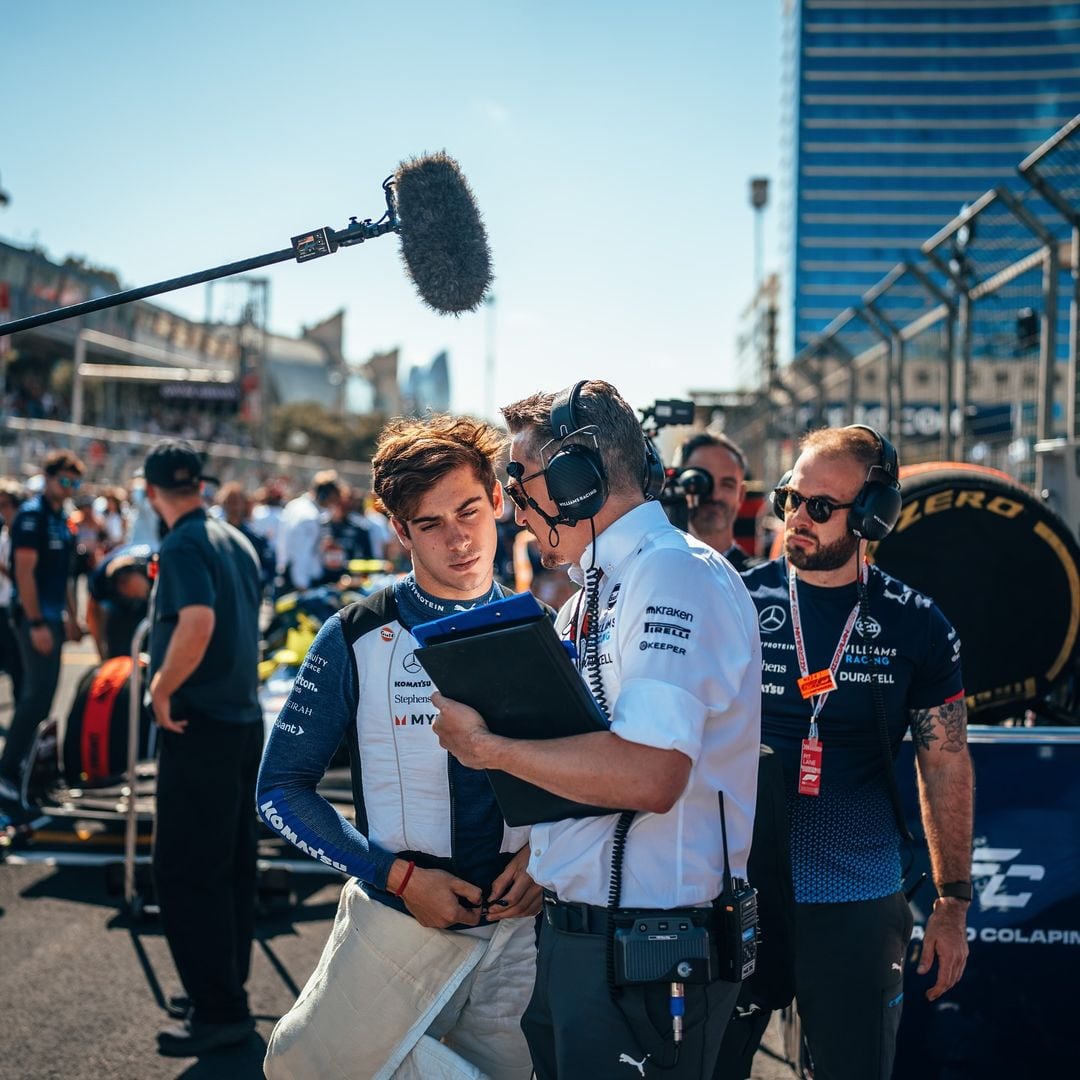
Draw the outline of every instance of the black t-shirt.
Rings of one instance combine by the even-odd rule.
[[[808,736],[811,708],[798,691],[799,666],[791,620],[787,560],[782,558],[751,570],[742,577],[758,610],[762,645],[762,739],[777,752],[783,764],[792,826],[793,877],[798,902],[825,902],[872,899],[892,893],[899,885],[898,835],[886,787],[871,682],[873,674],[879,678],[894,757],[909,725],[911,710],[936,707],[962,693],[959,637],[933,601],[872,566],[868,577],[868,613],[856,621],[846,652],[837,669],[837,689],[829,694],[818,720],[823,751],[821,789],[817,797],[797,794],[801,741]],[[858,596],[855,584],[833,588],[817,587],[800,581],[796,589],[809,673],[828,668]]]
[[[75,547],[75,538],[63,509],[55,510],[39,495],[23,503],[15,517],[11,529],[11,556],[10,569],[15,591],[14,607],[18,604],[17,595],[18,587],[14,574],[15,554],[18,549],[31,549],[37,552],[38,560],[34,571],[41,616],[49,621],[61,621],[66,605],[68,584]]]
[[[214,609],[215,623],[212,638],[199,665],[172,697],[172,713],[178,720],[193,715],[231,723],[262,723],[257,694],[260,586],[258,560],[249,542],[235,529],[221,521],[210,519],[198,508],[178,520],[162,542],[159,554],[158,574],[152,597],[151,670],[155,673],[161,666],[182,608],[195,605],[208,606]]]
[[[760,564],[762,560],[745,552],[738,544],[733,544],[728,550],[722,553],[735,569],[742,574]]]

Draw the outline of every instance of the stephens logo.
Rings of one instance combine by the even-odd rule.
[[[392,642],[395,636],[394,631],[389,627],[383,627],[380,632],[381,639],[387,642]]]

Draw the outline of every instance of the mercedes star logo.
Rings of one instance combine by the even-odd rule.
[[[760,612],[759,619],[759,628],[766,633],[775,633],[785,625],[787,617],[785,609],[778,605],[772,605]]]
[[[403,666],[406,672],[413,673],[418,673],[421,669],[421,665],[414,652],[410,652],[403,660]]]

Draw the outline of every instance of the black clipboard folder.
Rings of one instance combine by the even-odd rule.
[[[549,739],[605,730],[609,727],[544,610],[531,594],[524,593],[415,626],[412,631],[420,646],[415,655],[442,694],[477,709],[493,733],[510,738]],[[486,771],[505,821],[512,826],[618,813],[616,809],[590,806],[569,800],[499,770]]]

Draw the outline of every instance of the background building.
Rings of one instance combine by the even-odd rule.
[[[784,165],[788,172],[784,232],[788,239],[785,313],[792,316],[783,352],[796,356],[835,318],[902,260],[918,254],[919,244],[988,188],[1001,184],[1023,188],[1016,164],[1080,111],[1080,4],[955,0],[789,0],[784,45],[787,144]],[[914,314],[925,299],[915,284],[891,291],[889,301],[900,319]]]

